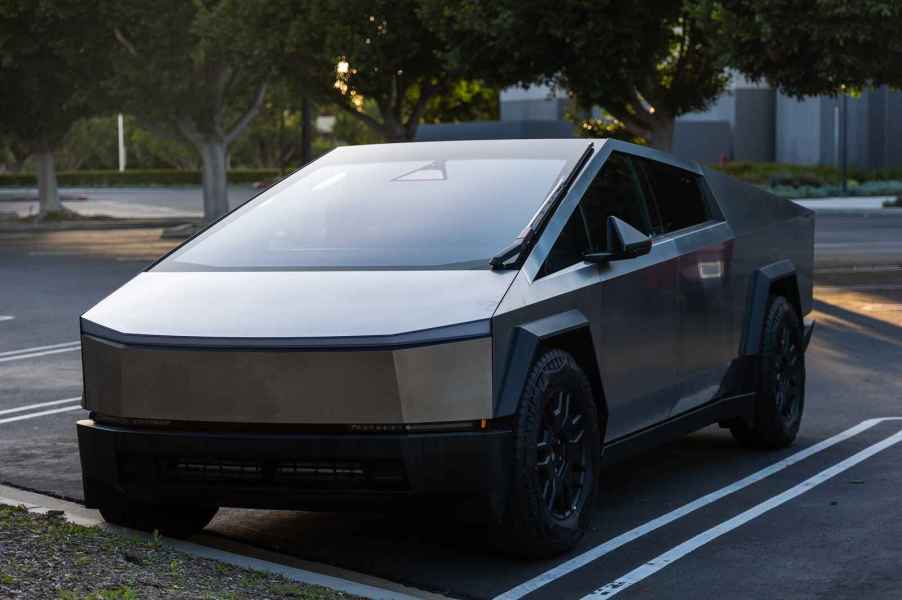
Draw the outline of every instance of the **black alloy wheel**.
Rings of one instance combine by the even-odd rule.
[[[568,390],[553,390],[546,398],[536,449],[537,453],[536,466],[544,503],[551,516],[559,520],[566,520],[577,510],[583,498],[589,464],[588,452],[585,442],[584,415],[577,404],[573,402],[573,393]]]
[[[757,389],[754,401],[754,417],[749,423],[745,420],[736,420],[729,426],[733,435],[740,443],[751,447],[777,449],[790,446],[798,434],[805,403],[805,368],[802,325],[794,307],[784,296],[773,296],[770,301],[762,335]]]
[[[601,455],[601,436],[596,403],[591,385],[579,362],[570,354],[559,349],[547,349],[536,359],[529,371],[514,421],[514,446],[511,483],[499,524],[498,534],[494,539],[502,550],[525,558],[546,558],[558,555],[572,548],[588,530],[595,508],[593,503]]]

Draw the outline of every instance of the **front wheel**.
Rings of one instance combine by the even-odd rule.
[[[739,420],[731,428],[731,432],[740,443],[752,447],[778,449],[791,445],[798,433],[804,408],[805,392],[805,361],[801,322],[792,305],[783,296],[775,296],[771,299],[764,327],[762,342],[762,356],[755,405],[754,421],[750,424]]]
[[[99,504],[99,512],[106,521],[113,524],[149,532],[158,531],[163,535],[176,538],[186,538],[201,531],[213,518],[219,507],[206,505],[173,505],[153,504],[129,500],[120,496],[107,498]]]
[[[543,353],[530,370],[515,420],[514,462],[511,492],[502,521],[501,541],[505,550],[521,556],[539,558],[555,556],[573,547],[587,531],[593,512],[593,501],[600,460],[600,436],[597,412],[590,384],[584,372],[574,358],[564,351],[553,349]]]

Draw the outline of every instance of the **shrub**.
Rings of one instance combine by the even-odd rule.
[[[821,185],[829,183],[839,183],[841,178],[840,174],[834,167],[818,165],[802,165],[741,161],[735,161],[720,165],[711,165],[716,169],[744,181],[758,185],[768,185],[772,186],[789,185],[795,187],[806,185]]]
[[[68,187],[117,187],[140,186],[172,186],[201,185],[201,175],[199,171],[191,171],[160,169],[128,170],[121,172],[114,170],[95,170],[65,171],[57,173],[58,185]],[[228,172],[228,181],[234,184],[251,183],[274,180],[280,176],[277,169],[237,169]],[[36,176],[30,173],[0,173],[0,187],[33,187],[37,185]]]

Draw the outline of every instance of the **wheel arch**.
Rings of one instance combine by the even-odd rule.
[[[771,295],[780,295],[786,298],[794,308],[801,322],[803,317],[798,279],[795,266],[790,260],[786,259],[760,267],[753,272],[750,285],[740,345],[740,355],[745,356],[757,354],[761,347],[763,330]]]
[[[514,328],[507,364],[504,369],[496,406],[496,415],[513,415],[517,410],[530,368],[542,352],[552,348],[562,350],[573,356],[589,380],[598,412],[600,430],[603,440],[607,421],[608,411],[604,389],[598,365],[598,356],[588,320],[581,311],[572,310],[522,324]]]

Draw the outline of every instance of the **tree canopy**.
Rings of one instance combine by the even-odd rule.
[[[899,25],[902,21],[902,4],[896,0],[756,0],[722,0],[724,11],[723,25],[731,62],[751,79],[768,81],[792,96],[834,94],[844,90],[885,84],[902,88],[902,38],[899,34]]]
[[[264,31],[271,15],[267,11],[267,3],[236,0],[212,0],[204,2],[187,2],[176,0],[149,3],[142,0],[105,0],[105,17],[119,46],[112,56],[113,66],[109,89],[124,110],[136,115],[147,126],[160,133],[184,140],[196,148],[202,159],[205,217],[210,220],[228,212],[226,180],[227,148],[248,125],[260,109],[271,72],[267,55],[254,43],[255,36]]]
[[[460,64],[452,59],[451,53],[443,40],[423,17],[420,0],[358,0],[348,3],[281,0],[282,16],[273,37],[278,40],[269,51],[280,55],[281,75],[294,83],[298,92],[309,96],[323,104],[333,104],[368,126],[387,141],[406,141],[414,139],[417,127],[428,114],[467,114],[456,98],[467,97],[480,100],[483,90],[478,82],[467,82]],[[366,110],[368,100],[376,110]]]
[[[720,7],[710,0],[664,0],[652,3],[611,0],[563,0],[551,3],[540,0],[498,0],[489,4],[476,0],[424,0],[426,9],[459,62],[482,73],[494,71],[494,80],[527,83],[539,81],[565,87],[585,109],[598,104],[624,125],[630,134],[641,136],[657,147],[670,149],[674,117],[707,107],[727,84],[726,63],[719,41]]]
[[[0,133],[24,153],[34,154],[38,164],[40,210],[42,214],[62,210],[56,187],[53,153],[76,120],[109,109],[101,87],[102,78],[109,68],[109,50],[112,40],[99,21],[96,2],[76,0],[0,0]]]

